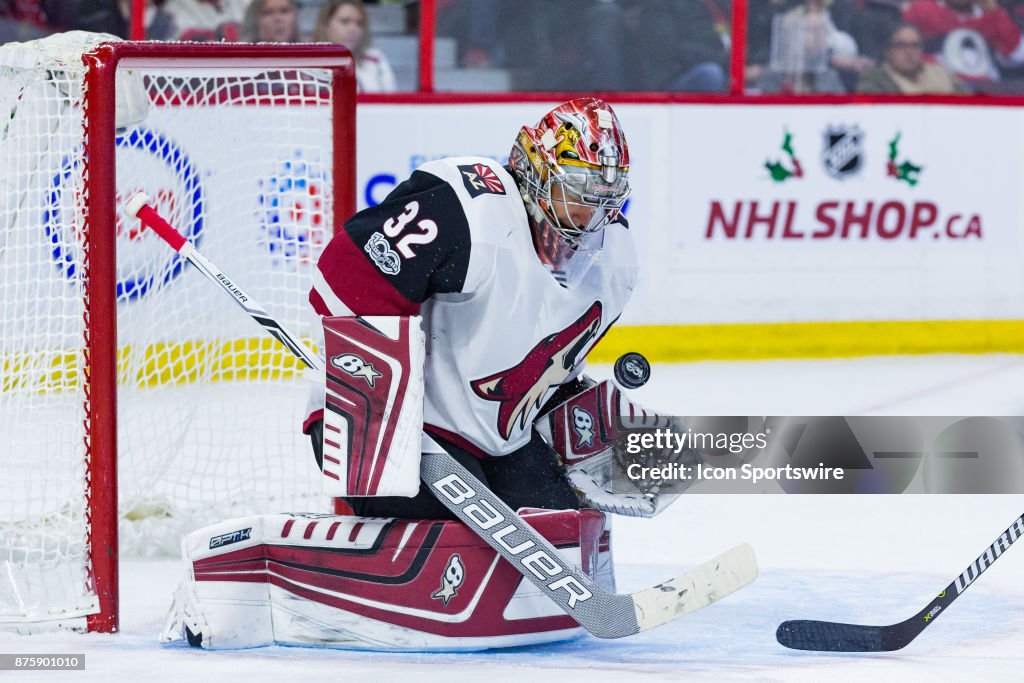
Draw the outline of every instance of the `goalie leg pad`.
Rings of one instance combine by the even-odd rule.
[[[278,514],[232,520],[191,533],[182,542],[186,574],[162,637],[165,642],[185,637],[186,626],[204,649],[253,647],[277,644],[384,650],[468,651],[550,642],[579,636],[583,629],[464,525],[454,521],[420,521],[336,516]],[[603,516],[595,511],[523,510],[520,515],[565,556],[594,578],[604,524]]]

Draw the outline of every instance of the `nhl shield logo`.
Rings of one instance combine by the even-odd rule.
[[[824,134],[824,146],[822,159],[825,170],[831,176],[837,179],[842,180],[859,172],[863,165],[864,156],[863,143],[864,134],[857,125],[850,126],[828,127]]]

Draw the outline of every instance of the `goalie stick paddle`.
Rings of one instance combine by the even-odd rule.
[[[423,453],[420,476],[432,494],[522,574],[591,634],[601,638],[620,638],[659,626],[714,602],[749,584],[757,576],[757,565],[753,550],[748,544],[741,544],[689,571],[656,586],[632,594],[618,594],[603,590],[572,564],[565,562],[557,550],[452,457],[446,453]],[[231,279],[197,251],[195,247],[149,205],[147,197],[142,193],[132,196],[125,207],[231,297],[253,318],[311,369],[324,371],[324,361],[298,338],[285,329]]]
[[[778,628],[776,635],[778,642],[784,646],[793,649],[828,652],[879,652],[899,650],[908,645],[929,625],[1024,533],[1024,515],[1022,515],[987,548],[973,563],[916,615],[902,622],[887,626],[870,626],[810,620],[795,620],[783,622]]]
[[[421,477],[438,499],[462,521],[589,632],[600,638],[620,638],[659,626],[714,602],[746,585],[756,578],[757,566],[752,548],[747,544],[741,544],[692,570],[651,588],[630,594],[617,594],[602,590],[573,565],[564,561],[552,545],[521,520],[512,510],[449,455],[424,453],[421,465]]]

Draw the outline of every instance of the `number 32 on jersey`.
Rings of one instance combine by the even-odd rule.
[[[429,244],[434,241],[438,234],[438,227],[434,220],[426,218],[416,221],[420,208],[419,203],[414,200],[406,204],[402,213],[385,221],[382,227],[383,232],[374,232],[364,247],[364,250],[383,273],[396,276],[401,270],[401,257],[391,248],[391,244],[385,237],[393,239],[399,238],[395,246],[402,257],[410,259],[416,257],[413,246]]]
[[[383,233],[391,239],[401,236],[396,245],[397,250],[406,258],[414,258],[415,254],[412,247],[416,245],[430,244],[438,235],[438,226],[433,220],[425,218],[413,223],[419,211],[419,202],[410,200],[401,214],[386,221],[383,225]]]

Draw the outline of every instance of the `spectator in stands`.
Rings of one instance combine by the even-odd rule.
[[[834,0],[828,10],[837,29],[851,35],[856,42],[859,54],[871,58],[877,62],[883,59],[889,37],[894,29],[903,22],[901,17],[903,0]]]
[[[980,83],[1000,80],[999,66],[1014,67],[1024,65],[1024,42],[1021,31],[1002,7],[994,0],[912,0],[904,10],[902,19],[915,25],[921,30],[926,51],[937,54],[947,67],[965,80]]]
[[[507,28],[506,16],[516,10],[505,4],[505,0],[437,0],[437,35],[453,37],[457,41],[458,61],[463,68],[485,68],[505,65],[505,37],[503,29]]]
[[[118,0],[0,0],[0,42],[23,41],[37,39],[55,32],[70,30],[82,30],[107,33],[127,38],[127,26],[126,17],[119,8]]]
[[[840,72],[856,74],[875,63],[869,58],[859,55],[856,41],[847,33],[836,28],[829,11],[830,0],[806,0],[805,2],[773,18],[772,27],[769,66],[758,75],[758,88],[764,92],[794,92],[841,93],[847,90]]]
[[[769,68],[772,30],[775,17],[801,4],[799,0],[748,0],[746,60],[745,71],[745,79],[748,87],[755,87],[765,70]]]
[[[729,24],[728,0],[521,0],[501,2],[500,7],[489,0],[439,0],[439,34],[457,37],[460,48],[460,63],[464,66],[500,66],[513,72],[517,88],[525,90],[573,91],[679,90],[694,92],[712,92],[725,90],[727,54],[725,44]]]
[[[242,41],[254,42],[296,43],[302,40],[299,27],[297,7],[294,0],[253,0],[246,11],[241,30]]]
[[[925,55],[922,33],[914,24],[901,24],[890,36],[882,63],[861,73],[857,91],[867,93],[893,93],[904,94],[943,93],[947,94],[968,92],[962,82],[942,66]]]
[[[370,29],[368,25],[366,10],[361,0],[327,0],[321,8],[314,29],[313,40],[317,42],[329,42],[346,46],[353,53],[357,67],[357,91],[369,93],[393,92],[397,89],[395,76],[388,60],[382,52],[370,46]]]
[[[40,0],[0,0],[0,43],[9,42],[22,42],[40,38],[50,33],[48,17]]]
[[[534,0],[522,4],[522,14],[530,20],[524,28],[528,32],[518,42],[526,47],[509,51],[528,52],[532,74],[526,88],[557,91],[618,91],[630,89],[631,70],[630,57],[635,46],[632,38],[624,27],[626,18],[623,6],[613,0],[561,0],[554,2]]]
[[[221,41],[236,42],[240,40],[240,27],[250,0],[164,0],[153,17],[155,22],[162,14],[169,25],[161,31],[168,33],[167,38],[173,40],[200,42],[214,42]],[[147,37],[154,37],[149,29],[151,23],[147,22]]]
[[[726,89],[727,79],[726,67],[728,58],[723,38],[716,29],[715,19],[706,0],[623,0],[631,48],[629,88],[641,90],[698,92],[721,92]]]
[[[883,58],[889,34],[902,22],[901,16],[903,0],[834,0],[828,7],[828,13],[836,29],[851,36],[857,45],[857,54],[878,63]],[[801,4],[801,0],[748,0],[748,24],[746,82],[751,88],[757,84],[762,73],[769,68],[773,22],[776,17]],[[867,67],[854,64],[854,68],[837,68],[836,72],[846,89],[853,90],[857,87],[858,65],[862,69]]]

